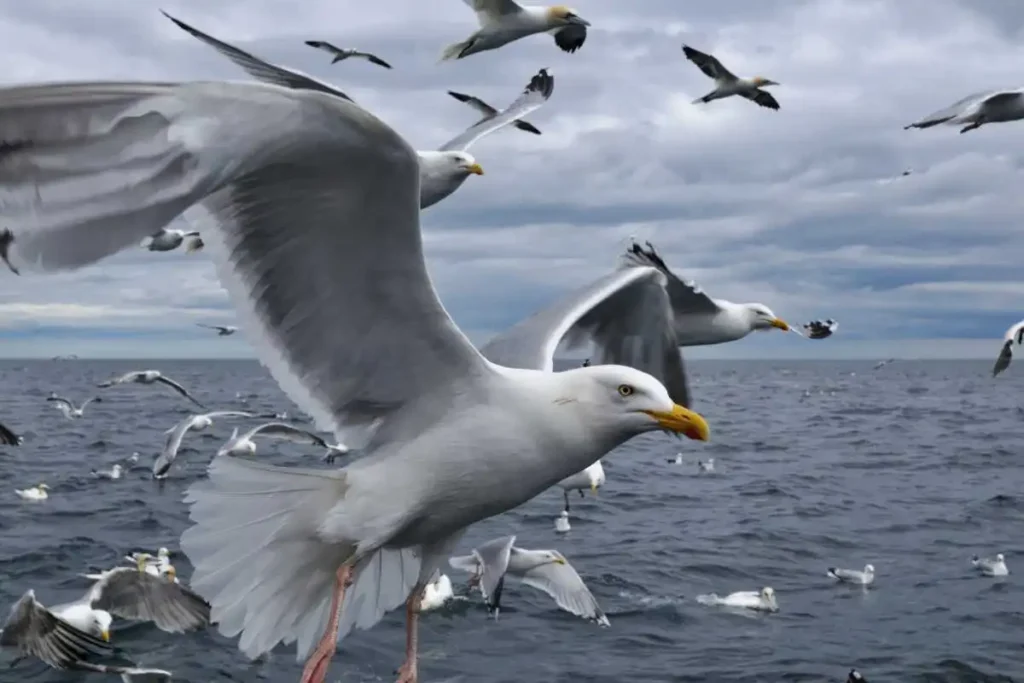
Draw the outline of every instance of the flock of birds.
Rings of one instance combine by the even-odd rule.
[[[560,608],[608,627],[610,622],[576,571],[559,551],[522,549],[510,535],[477,546],[467,555],[451,555],[469,525],[520,505],[555,485],[565,493],[556,531],[569,531],[570,492],[596,491],[606,481],[601,457],[639,433],[662,431],[706,442],[710,428],[693,404],[679,347],[731,342],[756,331],[791,331],[813,340],[829,338],[839,327],[831,317],[792,328],[765,305],[716,299],[673,273],[651,244],[631,243],[614,270],[576,290],[475,349],[447,316],[425,273],[418,214],[453,195],[470,175],[484,175],[469,146],[506,126],[540,136],[541,130],[523,119],[550,100],[556,82],[548,69],[540,69],[510,106],[500,110],[469,94],[448,91],[482,117],[436,150],[418,151],[334,85],[250,54],[168,15],[171,22],[243,68],[257,82],[40,84],[0,89],[0,182],[5,198],[0,255],[13,274],[76,270],[139,244],[152,251],[210,249],[247,334],[281,389],[339,442],[329,443],[315,432],[279,420],[233,433],[186,496],[194,524],[182,535],[181,547],[195,568],[190,587],[179,581],[166,549],[127,556],[130,565],[87,576],[94,584],[80,601],[46,608],[29,589],[13,608],[0,636],[0,644],[59,668],[170,678],[170,672],[95,663],[94,655],[108,653],[112,617],[149,621],[172,633],[215,625],[251,658],[295,641],[304,683],[322,683],[339,640],[354,628],[371,628],[388,610],[406,606],[408,637],[399,683],[416,682],[418,614],[442,604],[454,594],[441,563],[466,573],[492,613],[498,614],[506,576],[549,594]],[[442,60],[463,59],[535,34],[552,34],[558,49],[574,54],[586,41],[590,24],[570,8],[522,6],[512,0],[463,0],[476,12],[479,30],[442,50]],[[214,420],[265,418],[240,410],[210,411],[180,384],[153,369],[125,374],[98,385],[162,384],[203,410],[167,429],[164,447],[151,466],[154,479],[167,478],[186,434],[211,427]],[[985,124],[1024,118],[1024,94],[1019,90],[974,95],[907,127],[961,124],[965,133]],[[716,84],[697,104],[737,96],[779,111],[769,78],[739,78],[713,56],[684,44],[683,55]],[[286,439],[322,448],[328,465],[351,450],[362,454],[343,467],[297,470],[255,462],[256,438]],[[776,611],[776,593],[768,586],[756,591],[698,597],[705,604]],[[581,367],[554,373],[553,352],[562,345],[590,345],[596,354]],[[391,64],[370,53],[309,39],[335,62],[358,59],[390,70]],[[876,577],[871,564],[860,570],[828,568],[827,575],[840,582],[869,586]],[[1009,330],[994,375],[1009,365],[1012,345],[1024,342],[1024,320]],[[79,405],[55,394],[47,398],[69,419],[81,419],[92,398]],[[972,562],[986,576],[1009,573],[1000,555]],[[47,501],[46,483],[16,492],[27,501]],[[16,447],[23,439],[0,424],[0,443]],[[200,228],[184,230],[167,227],[179,217]],[[203,325],[226,337],[239,328]],[[715,471],[710,459],[697,462],[702,473]],[[99,477],[121,477],[120,465]],[[865,680],[855,669],[847,681]]]

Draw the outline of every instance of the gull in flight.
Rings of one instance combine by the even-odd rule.
[[[313,445],[328,450],[323,459],[331,462],[339,455],[349,452],[346,446],[328,444],[323,438],[313,432],[280,422],[273,422],[258,426],[240,435],[237,428],[234,429],[230,438],[217,452],[217,456],[253,456],[256,452],[255,437],[271,438],[289,441],[294,443]]]
[[[479,586],[489,609],[497,619],[506,574],[514,577],[524,584],[544,592],[553,599],[560,608],[582,618],[594,621],[603,626],[610,626],[608,619],[579,575],[562,554],[555,550],[528,550],[514,546],[516,535],[491,540],[475,548],[470,555],[451,557],[448,563],[454,568],[469,572],[471,586]]]
[[[160,231],[144,239],[141,246],[151,251],[170,251],[179,247],[186,237],[191,238],[198,237],[200,233],[196,231],[185,231],[177,229],[161,229]]]
[[[985,124],[1014,121],[1024,118],[1024,89],[1015,89],[979,92],[970,95],[956,102],[950,106],[904,127],[905,130],[914,128],[923,129],[942,124],[965,126],[959,131],[962,134],[978,128]]]
[[[570,511],[570,503],[569,492],[573,490],[579,491],[580,498],[584,498],[584,490],[589,489],[595,496],[600,488],[605,482],[605,473],[601,461],[600,459],[583,470],[560,481],[557,486],[563,489],[563,493],[566,513]]]
[[[467,104],[481,114],[482,118],[476,122],[475,126],[486,121],[492,119],[501,113],[498,110],[477,97],[453,91],[448,91],[448,94],[457,100]],[[541,135],[541,131],[531,124],[524,120],[519,119],[510,124],[520,130],[538,135]]]
[[[381,59],[374,54],[353,49],[347,49],[339,48],[329,42],[316,40],[306,40],[305,44],[316,49],[320,50],[332,55],[331,65],[353,57],[365,59],[371,63],[389,69],[393,68],[390,64]]]
[[[763,107],[778,111],[780,106],[777,100],[768,92],[760,88],[779,84],[777,82],[758,76],[748,79],[739,78],[724,67],[718,59],[711,55],[699,51],[683,44],[682,49],[687,59],[693,63],[707,76],[715,81],[716,87],[713,91],[695,100],[694,103],[705,103],[731,96],[738,95],[754,102]]]
[[[0,445],[19,446],[22,442],[22,438],[5,425],[0,424]]]
[[[1009,327],[1004,335],[1004,341],[992,370],[992,377],[994,378],[1009,367],[1012,359],[1012,348],[1014,343],[1020,346],[1024,338],[1024,320],[1022,320]]]
[[[197,326],[218,331],[218,336],[230,336],[239,330],[236,326],[224,325],[209,325],[201,323],[196,323]]]
[[[41,483],[36,486],[20,490],[15,490],[15,493],[24,500],[40,501],[48,499],[48,491],[50,487],[46,483]]]
[[[992,577],[1009,575],[1009,571],[1003,554],[999,553],[993,558],[981,558],[976,555],[971,559],[972,566],[979,570],[981,574]]]
[[[60,614],[48,609],[35,598],[34,590],[29,589],[12,607],[0,633],[0,647],[17,650],[21,655],[35,657],[54,669],[76,669],[86,656],[110,654],[109,637],[110,614],[105,612],[105,619],[94,613],[80,615],[75,612]]]
[[[240,411],[216,411],[203,414],[190,415],[165,432],[167,436],[163,450],[153,463],[152,470],[153,477],[157,479],[165,478],[176,457],[186,433],[190,430],[201,431],[211,426],[214,418],[227,417],[237,417],[248,418],[255,417],[251,413]]]
[[[60,410],[67,419],[73,419],[82,418],[86,407],[93,402],[102,402],[102,398],[98,397],[93,397],[83,402],[80,407],[76,408],[70,400],[59,396],[55,394],[51,394],[46,400],[55,403],[56,408]]]
[[[205,410],[207,408],[192,396],[183,386],[163,375],[158,370],[146,370],[142,371],[135,371],[129,372],[119,377],[112,378],[97,385],[100,388],[108,388],[117,385],[129,383],[149,384],[160,383],[167,385],[186,398]]]
[[[835,579],[841,583],[851,583],[866,586],[872,584],[875,578],[875,570],[872,564],[866,564],[863,570],[855,570],[832,567],[827,569],[827,575]]]
[[[623,258],[623,267],[652,266],[661,270],[668,279],[667,289],[671,302],[676,339],[679,346],[691,346],[717,344],[741,339],[754,331],[777,329],[789,332],[790,326],[778,317],[765,305],[758,303],[745,303],[739,304],[724,300],[711,298],[692,281],[683,281],[671,271],[649,242],[645,250],[634,242]]]
[[[450,45],[443,50],[441,61],[465,58],[470,55],[499,48],[511,42],[534,34],[552,33],[556,44],[564,52],[573,53],[581,48],[587,37],[587,28],[591,24],[578,16],[573,9],[563,6],[523,6],[512,0],[463,0],[476,14],[480,28],[465,40]]]
[[[213,606],[219,630],[252,659],[284,642],[295,643],[304,683],[322,683],[339,642],[356,627],[371,628],[390,610],[405,605],[407,637],[400,683],[417,682],[418,607],[426,584],[470,525],[521,505],[640,434],[666,431],[706,442],[710,429],[703,416],[676,403],[657,377],[632,367],[606,364],[557,372],[504,366],[485,358],[448,316],[428,275],[422,248],[419,159],[410,144],[371,113],[338,97],[250,82],[92,83],[0,87],[0,118],[9,144],[0,159],[5,201],[0,255],[24,274],[80,269],[126,249],[183,214],[197,219],[248,337],[279,386],[320,427],[364,450],[364,456],[339,469],[281,467],[246,458],[214,457],[206,476],[185,493],[191,521],[180,546],[195,568],[191,587]],[[547,338],[530,347],[547,348]]]

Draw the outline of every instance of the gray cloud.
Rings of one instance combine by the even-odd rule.
[[[14,4],[0,21],[8,83],[82,79],[244,79],[241,70],[164,19],[158,8],[257,55],[329,80],[423,148],[434,148],[473,122],[475,112],[445,95],[448,88],[473,93],[499,106],[511,100],[536,69],[549,66],[558,79],[552,102],[530,117],[544,136],[505,131],[480,142],[472,150],[488,172],[424,215],[425,246],[432,275],[450,312],[478,341],[613,266],[629,235],[651,240],[681,275],[695,279],[715,297],[764,302],[792,322],[829,315],[842,321],[838,337],[811,345],[793,336],[756,335],[736,344],[700,350],[695,355],[909,354],[992,354],[992,341],[1019,316],[1024,284],[1015,276],[1024,250],[1022,174],[1023,124],[998,124],[961,136],[954,130],[903,131],[901,126],[980,88],[1019,86],[1024,8],[999,0],[819,0],[682,5],[674,0],[576,0],[576,9],[596,25],[585,47],[575,55],[564,55],[543,37],[453,63],[437,64],[441,48],[473,31],[474,16],[459,0],[360,2],[354,0],[170,1],[95,0],[84,6],[43,0]],[[69,352],[111,329],[120,334],[101,348],[136,355],[245,352],[242,342],[210,339],[193,322],[233,322],[233,312],[205,256],[137,251],[76,274],[27,279],[6,277],[0,296],[0,331],[8,354]],[[741,100],[692,105],[712,84],[680,54],[683,42],[715,54],[736,73],[773,77],[782,109],[772,113]],[[375,51],[396,66],[391,72],[363,63],[330,65],[328,57],[301,44],[312,37]]]

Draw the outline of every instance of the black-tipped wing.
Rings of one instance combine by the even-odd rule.
[[[520,579],[525,584],[541,591],[550,596],[560,608],[582,618],[595,621],[606,627],[610,623],[595,598],[576,571],[569,563],[564,564],[550,563],[541,565],[526,572]]]
[[[1008,368],[1012,359],[1012,348],[1013,340],[1006,340],[1003,345],[992,370],[992,376],[995,377],[1007,368]]]
[[[714,80],[719,81],[732,81],[736,80],[736,76],[723,66],[719,60],[710,54],[704,53],[683,44],[682,49],[686,58],[697,66],[705,75]]]
[[[683,313],[717,313],[720,309],[717,303],[692,281],[684,281],[674,274],[648,241],[646,250],[634,242],[622,258],[622,265],[626,267],[647,266],[654,267],[661,271],[668,279],[667,290],[674,310]]]
[[[286,440],[297,443],[313,445],[324,448],[330,447],[322,437],[312,432],[284,423],[275,422],[261,425],[248,432],[247,437],[252,438],[258,436]]]
[[[205,410],[207,410],[206,406],[193,397],[183,386],[165,376],[161,375],[155,380],[173,388],[177,392],[197,405]]]
[[[34,594],[30,589],[13,607],[0,635],[0,646],[15,649],[23,654],[38,658],[53,668],[62,669],[72,668],[85,657],[94,654],[109,653],[110,646],[98,639],[73,627],[55,616],[35,599]]]
[[[441,146],[439,150],[465,150],[472,144],[481,138],[519,119],[543,105],[551,96],[554,86],[554,77],[548,73],[547,69],[542,69],[534,75],[522,93],[509,107],[494,115],[478,122],[456,137]]]
[[[573,53],[580,49],[586,41],[587,33],[587,27],[581,24],[571,24],[554,33],[554,39],[556,46],[565,52],[569,53]]]
[[[352,56],[364,58],[371,63],[388,69],[392,69],[391,65],[382,59],[371,53],[359,51],[354,51]]]
[[[777,100],[767,91],[759,89],[751,91],[745,91],[738,93],[743,97],[756,103],[762,107],[774,110],[779,110],[780,106]]]
[[[178,583],[130,567],[110,570],[90,589],[89,598],[91,606],[96,609],[102,609],[122,618],[153,622],[157,627],[166,632],[179,633],[203,628],[210,623],[210,605],[197,594]]]
[[[528,122],[520,120],[513,123],[513,126],[520,130],[538,135],[542,134],[540,130]]]
[[[459,101],[467,104],[480,113],[485,116],[492,116],[498,113],[498,110],[493,107],[482,100],[476,97],[466,94],[452,91],[448,91],[448,94]]]
[[[49,396],[46,400],[63,406],[70,410],[74,410],[74,406],[71,401],[65,398],[53,395],[55,396]]]
[[[0,444],[6,445],[17,446],[21,444],[22,439],[9,428],[1,423],[0,425]]]

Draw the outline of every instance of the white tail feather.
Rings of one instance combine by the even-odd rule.
[[[339,640],[355,628],[364,630],[372,627],[389,611],[403,604],[414,588],[421,569],[421,558],[415,549],[393,549],[381,548],[359,564],[354,582],[347,592],[343,605],[339,625]],[[303,640],[300,636],[299,651],[303,650]]]
[[[463,50],[470,46],[472,39],[462,41],[452,44],[446,47],[442,52],[441,61],[446,61],[456,59],[458,59]]]

